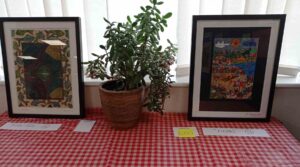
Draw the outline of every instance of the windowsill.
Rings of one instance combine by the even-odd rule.
[[[281,76],[277,76],[276,87],[300,87],[300,75],[296,76],[298,77]]]
[[[277,87],[300,87],[300,74],[298,77],[282,76],[277,76],[276,88]],[[174,87],[188,87],[189,85],[189,76],[178,76],[177,75],[176,80],[172,85]],[[88,78],[85,78],[85,85],[92,86],[96,86],[100,84],[102,82],[99,80],[92,79]]]
[[[276,87],[292,87],[290,88],[296,87],[300,87],[300,75],[298,75],[298,77],[280,76],[277,77]],[[177,76],[176,79],[175,83],[172,84],[173,87],[188,87],[189,85],[189,76]],[[103,81],[96,79],[85,78],[84,81],[85,85],[88,86],[97,86]],[[0,85],[4,85],[4,80],[0,81]]]

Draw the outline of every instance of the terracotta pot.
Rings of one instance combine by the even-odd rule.
[[[102,84],[99,89],[101,102],[103,111],[105,116],[108,121],[110,121],[113,128],[120,130],[128,129],[133,127],[137,125],[142,109],[143,89],[144,91],[143,87],[140,87],[136,89],[128,91],[114,91],[105,89],[105,86],[106,88],[108,84],[113,84],[114,81],[110,81]]]

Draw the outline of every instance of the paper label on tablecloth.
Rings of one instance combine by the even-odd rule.
[[[79,132],[90,132],[94,125],[96,121],[92,120],[80,120],[80,121],[75,128],[74,131]]]
[[[42,131],[54,131],[58,130],[61,126],[61,124],[46,124],[30,123],[11,123],[9,122],[0,127],[0,129],[9,130],[25,130]]]
[[[199,136],[199,134],[196,128],[197,127],[173,127],[173,132],[175,137],[187,138]]]
[[[204,136],[236,136],[253,137],[270,137],[266,130],[262,129],[248,129],[230,128],[202,128]]]

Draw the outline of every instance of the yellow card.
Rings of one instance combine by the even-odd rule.
[[[196,137],[196,136],[193,129],[191,128],[181,128],[179,129],[178,130],[178,137],[186,138],[191,137]]]

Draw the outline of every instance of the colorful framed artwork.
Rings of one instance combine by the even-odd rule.
[[[211,120],[220,119],[237,120],[266,121],[270,120],[277,73],[285,20],[285,15],[225,15],[219,16],[216,15],[212,16],[193,16],[192,43],[190,76],[189,99],[188,120],[195,120],[204,119]]]
[[[1,24],[1,38],[3,61],[5,76],[5,81],[7,94],[8,110],[9,116],[14,117],[50,117],[73,118],[79,118],[84,116],[83,85],[81,66],[80,29],[80,22],[79,18],[73,17],[54,17],[44,18],[0,18]]]

